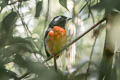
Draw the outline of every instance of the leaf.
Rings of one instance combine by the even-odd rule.
[[[6,68],[2,66],[2,68],[0,65],[0,79],[3,80],[9,80],[11,78],[18,78],[16,76],[17,74],[16,73],[9,70],[5,69]]]
[[[25,68],[27,68],[28,72],[37,74],[40,79],[38,80],[66,80],[66,76],[65,78],[62,73],[59,71],[56,72],[53,68],[49,67],[49,68],[45,66],[45,65],[40,62],[35,62],[31,60],[26,58],[26,59],[17,54],[15,57],[15,58],[14,62],[19,66]]]
[[[11,12],[3,19],[2,24],[2,28],[7,32],[10,30],[13,25],[14,24],[15,24],[17,17],[17,13],[13,11]]]
[[[0,24],[0,45],[1,43],[0,47],[6,46],[5,45],[5,44],[13,34],[14,24],[16,23],[17,17],[17,13],[12,11],[11,13],[10,11],[9,15],[8,13],[6,17],[5,15]]]
[[[120,1],[120,0],[101,0],[100,2],[92,6],[92,10],[93,9],[101,10],[104,9],[108,12],[110,12],[114,9],[120,10],[120,5],[119,7]]]
[[[27,64],[21,55],[17,54],[16,54],[14,58],[16,58],[14,60],[14,64],[15,62],[18,66],[19,64],[19,67],[26,68]]]
[[[16,43],[18,44],[10,45],[14,47],[17,52],[18,50],[18,54],[20,51],[31,52],[29,53],[34,53],[35,51],[32,45],[31,47],[31,44],[21,43],[20,43]]]
[[[30,40],[28,40],[26,38],[14,37],[8,40],[7,43],[5,44],[6,48],[3,47],[0,49],[0,56],[3,55],[3,57],[8,57],[9,58],[11,55],[13,55],[14,53],[18,53],[22,51],[25,51],[25,52],[30,52],[30,53],[36,52],[36,49],[34,47],[33,43]],[[4,60],[6,60],[5,58]],[[0,57],[1,58],[1,57]]]
[[[1,7],[0,13],[2,10],[4,10],[2,9],[8,5],[8,1],[10,0],[2,0],[0,5]]]
[[[18,2],[29,1],[27,0],[18,0]]]
[[[36,4],[36,11],[35,16],[36,18],[39,17],[42,9],[42,5],[43,1],[38,1]]]
[[[8,45],[19,43],[29,44],[32,45],[31,41],[26,39],[27,38],[15,37],[11,37],[13,38],[9,39]]]
[[[13,58],[9,58],[14,54],[15,50],[10,47],[7,48],[1,48],[0,51],[0,59],[1,63],[0,64],[5,64],[9,63],[12,59]]]
[[[69,11],[67,7],[67,0],[59,0],[59,3],[65,8]]]
[[[39,17],[41,12],[42,8],[43,1],[38,1],[36,4],[36,11],[35,16],[36,18]]]

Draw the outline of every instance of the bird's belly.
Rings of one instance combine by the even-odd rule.
[[[59,37],[54,37],[50,38],[52,37],[48,38],[48,48],[50,53],[53,54],[54,54],[60,50],[65,46],[67,38],[66,40],[66,36],[57,36]]]

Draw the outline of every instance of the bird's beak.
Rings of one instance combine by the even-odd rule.
[[[72,19],[73,18],[67,18],[66,20],[68,21]]]

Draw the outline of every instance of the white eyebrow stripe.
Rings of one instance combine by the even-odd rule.
[[[54,20],[55,22],[59,20],[61,17],[60,16],[58,17]]]

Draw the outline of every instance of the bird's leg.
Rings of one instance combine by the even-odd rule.
[[[57,64],[56,59],[56,55],[54,55],[54,65],[56,72],[57,70]]]

